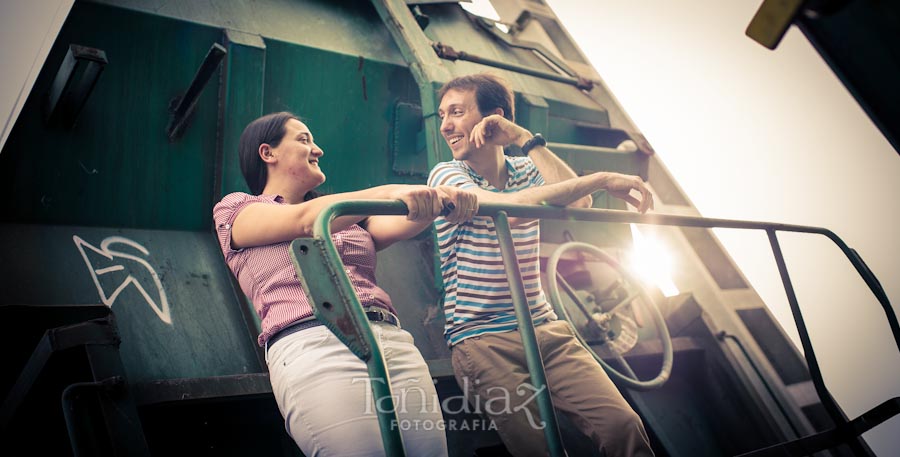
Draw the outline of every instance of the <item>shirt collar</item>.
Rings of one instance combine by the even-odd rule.
[[[514,175],[516,172],[516,168],[512,161],[512,157],[508,156],[504,154],[504,159],[506,167],[508,172],[508,176],[506,184],[508,186],[510,182],[514,179]],[[456,160],[454,158],[454,161],[458,162],[466,169],[476,182],[483,183],[487,183],[486,179],[479,174],[464,161]]]

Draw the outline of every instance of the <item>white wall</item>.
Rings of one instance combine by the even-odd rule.
[[[0,141],[1,150],[27,98],[44,61],[72,5],[75,0],[0,0],[0,82]]]

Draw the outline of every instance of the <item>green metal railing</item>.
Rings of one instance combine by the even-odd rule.
[[[894,398],[851,421],[845,417],[827,389],[792,284],[777,237],[778,231],[817,234],[827,237],[840,248],[882,306],[895,341],[900,352],[900,324],[887,296],[877,279],[858,254],[830,230],[816,227],[747,221],[655,214],[646,215],[616,210],[582,209],[548,206],[481,204],[478,215],[492,217],[495,223],[515,309],[522,337],[532,383],[538,391],[537,399],[549,450],[554,457],[565,455],[537,344],[507,217],[552,219],[691,227],[761,230],[767,233],[798,330],[811,377],[820,400],[836,426],[829,436],[820,440],[824,447],[838,438],[855,448],[861,434],[900,412],[900,398]],[[291,245],[291,253],[300,279],[310,295],[316,317],[321,320],[362,360],[366,362],[371,378],[385,382],[371,382],[375,401],[388,407],[378,409],[379,422],[387,455],[405,456],[392,401],[389,378],[385,363],[358,298],[355,294],[331,238],[330,224],[337,217],[344,215],[404,215],[408,211],[402,201],[360,200],[335,203],[322,211],[315,222],[313,237],[297,239]],[[759,450],[759,455],[796,450],[798,445],[818,435]],[[804,453],[811,452],[809,447],[802,447]]]

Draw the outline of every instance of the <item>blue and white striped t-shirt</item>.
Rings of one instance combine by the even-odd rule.
[[[514,330],[517,326],[515,313],[494,224],[491,217],[477,217],[463,224],[452,224],[442,217],[435,219],[435,225],[440,253],[444,290],[445,336],[451,346],[467,338],[487,333],[500,333]],[[488,191],[509,193],[544,184],[543,178],[529,157],[505,157],[509,177],[506,186],[501,192],[463,162],[455,160],[441,163],[432,168],[427,184],[433,187],[444,185],[466,189],[479,187]],[[539,249],[540,239],[538,219],[511,228],[532,319],[537,324],[556,318],[541,289]]]

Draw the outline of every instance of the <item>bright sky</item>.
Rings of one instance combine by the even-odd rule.
[[[761,0],[635,0],[547,0],[558,16],[703,216],[802,224],[829,228],[860,253],[886,289],[896,311],[900,309],[900,238],[895,234],[900,220],[900,206],[892,200],[900,194],[900,156],[886,141],[798,29],[792,28],[776,51],[767,50],[743,35]],[[900,395],[900,358],[880,307],[834,246],[815,238],[779,236],[829,389],[851,418],[891,397]],[[716,233],[790,335],[796,333],[766,239],[722,230]],[[896,417],[865,435],[878,455],[894,455],[900,444],[900,418]]]

